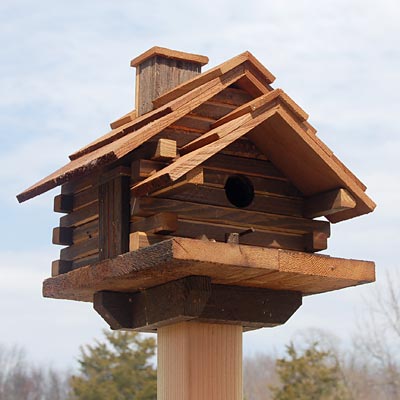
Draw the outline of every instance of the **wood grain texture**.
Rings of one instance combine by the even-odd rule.
[[[198,320],[202,322],[239,325],[247,330],[284,324],[297,310],[302,303],[302,295],[298,292],[269,290],[268,289],[212,284],[210,278],[206,276],[191,276],[129,294],[103,291],[94,294],[94,308],[114,330],[131,329],[146,332],[155,331],[164,326],[190,320]]]
[[[179,51],[161,47],[159,46],[154,46],[148,50],[133,59],[130,64],[132,67],[136,67],[144,61],[155,56],[163,56],[166,58],[170,58],[185,61],[190,61],[202,65],[206,65],[208,62],[208,57],[201,55]]]
[[[210,276],[213,284],[221,284],[267,288],[277,290],[299,291],[304,295],[315,294],[375,281],[375,267],[374,262],[336,258],[327,256],[290,251],[242,245],[238,245],[183,238],[173,238],[133,252],[126,253],[117,257],[86,267],[80,268],[69,273],[45,280],[43,286],[43,295],[47,297],[86,301],[92,301],[94,292],[105,291],[130,292],[162,284],[169,281],[192,275]]]
[[[157,400],[242,400],[243,394],[242,371],[242,328],[234,325],[211,324],[192,322],[185,322],[161,328],[158,333],[158,389]]]
[[[132,211],[132,216],[150,216],[156,213],[163,212],[175,213],[181,218],[200,222],[219,223],[227,225],[233,225],[245,227],[251,227],[271,230],[272,231],[294,233],[308,233],[314,231],[325,232],[329,237],[330,231],[330,226],[329,222],[268,213],[252,211],[231,207],[224,207],[170,199],[145,197],[136,198],[134,209]]]
[[[311,218],[322,216],[326,216],[332,214],[345,210],[352,209],[356,206],[356,202],[349,192],[344,189],[335,189],[335,190],[326,192],[319,194],[313,196],[306,199],[304,206],[304,216]]]

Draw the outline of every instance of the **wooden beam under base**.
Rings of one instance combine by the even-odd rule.
[[[98,292],[94,294],[94,308],[102,316],[112,329],[132,329],[140,331],[154,331],[163,326],[194,319],[205,322],[240,325],[246,330],[268,327],[284,324],[302,304],[302,296],[300,292],[286,291],[278,291],[266,289],[212,284],[211,278],[203,276],[191,276],[134,293]]]
[[[158,359],[157,380],[157,400],[242,400],[243,396],[242,381],[242,327],[235,325],[212,324],[196,322],[185,322],[163,327],[158,330],[157,341],[158,345],[157,354]]]
[[[332,257],[295,251],[225,243],[176,237],[165,241],[75,270],[65,274],[45,280],[43,286],[43,296],[48,297],[92,302],[94,293],[100,291],[132,292],[152,287],[192,275],[210,276],[214,284],[254,287],[278,290],[298,291],[305,295],[321,293],[375,281],[375,266],[373,262]]]

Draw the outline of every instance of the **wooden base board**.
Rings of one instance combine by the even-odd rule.
[[[204,276],[191,276],[133,293],[123,293],[102,291],[94,294],[94,308],[113,329],[118,330],[128,329],[146,332],[153,332],[162,327],[184,321],[195,320],[211,323],[238,325],[247,330],[269,327],[284,324],[302,304],[302,297],[301,292],[285,291],[225,285],[216,285],[211,283],[211,278]]]
[[[43,293],[45,297],[93,302],[94,293],[100,291],[131,292],[152,287],[192,275],[210,276],[213,284],[218,284],[264,288],[278,290],[298,291],[305,295],[316,294],[372,282],[375,280],[375,266],[374,262],[338,258],[301,252],[251,246],[223,243],[177,237],[88,266],[45,280],[43,284]]]

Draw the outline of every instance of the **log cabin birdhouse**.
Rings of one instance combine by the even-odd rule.
[[[19,201],[27,200],[57,186],[61,186],[61,193],[54,199],[54,211],[62,213],[59,226],[53,230],[53,243],[65,246],[52,266],[52,277],[44,281],[43,292],[46,297],[93,302],[96,309],[113,329],[131,329],[166,332],[184,321],[194,321],[242,330],[282,324],[300,307],[302,297],[374,281],[374,263],[317,255],[326,248],[332,224],[371,212],[375,205],[365,192],[366,188],[318,137],[315,128],[307,122],[308,114],[281,89],[271,87],[275,77],[251,53],[246,52],[204,72],[200,70],[208,61],[207,57],[155,47],[131,61],[131,66],[136,67],[136,109],[111,123],[111,131],[69,156],[70,162],[17,196]],[[170,335],[159,337],[160,347]],[[185,322],[188,332],[194,326]]]

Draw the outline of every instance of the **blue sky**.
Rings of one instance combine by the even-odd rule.
[[[108,131],[108,123],[134,108],[134,69],[129,67],[130,59],[155,45],[207,55],[211,60],[206,69],[248,49],[278,77],[273,87],[281,87],[310,114],[310,122],[317,128],[319,136],[368,187],[368,193],[379,205],[373,214],[333,226],[328,253],[335,256],[375,260],[377,264],[378,282],[384,271],[397,268],[400,186],[399,150],[400,58],[398,42],[400,35],[400,7],[397,1],[342,0],[318,2],[305,0],[291,1],[269,1],[255,0],[250,3],[234,0],[191,2],[174,0],[168,1],[41,1],[1,0],[0,5],[0,121],[1,125],[0,172],[1,239],[0,244],[0,343],[24,345],[34,360],[61,366],[74,366],[79,346],[99,336],[106,325],[88,304],[45,299],[41,298],[41,281],[50,275],[51,260],[56,259],[59,249],[51,244],[51,231],[58,223],[59,215],[52,213],[52,200],[58,189],[20,205],[16,202],[15,195],[66,162],[69,153]],[[246,333],[244,341],[246,354],[275,348],[279,352],[297,330],[317,327],[331,331],[347,342],[355,332],[355,316],[362,314],[364,298],[370,296],[371,289],[367,286],[306,298],[303,306],[285,326]]]

